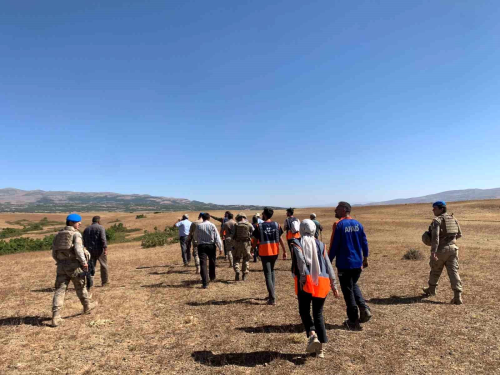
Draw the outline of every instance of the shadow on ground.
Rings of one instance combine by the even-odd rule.
[[[189,274],[194,273],[193,271],[189,270],[171,270],[164,272],[160,272],[156,271],[154,272],[150,272],[149,275],[157,275],[174,274]]]
[[[193,286],[201,284],[201,280],[185,280],[180,283],[176,285],[160,283],[148,285],[143,285],[140,287],[149,288],[193,288]]]
[[[393,296],[386,298],[373,298],[367,301],[367,302],[378,305],[393,305],[408,304],[418,303],[441,304],[445,304],[445,302],[439,301],[430,300],[425,296]]]
[[[239,304],[260,305],[268,304],[266,303],[264,298],[260,299],[252,298],[241,298],[243,299],[233,300],[212,300],[204,302],[188,302],[187,305],[192,306],[203,306],[216,305],[220,305],[225,306],[223,305]],[[258,300],[265,301],[261,303],[255,301]]]
[[[136,267],[137,270],[145,269],[158,268],[163,267],[170,268],[173,266],[169,265],[163,265],[159,266],[144,266]]]
[[[44,326],[48,325],[43,323],[51,320],[51,318],[38,316],[26,316],[22,317],[15,317],[1,318],[0,321],[0,326],[9,325],[15,326],[24,325],[40,326]]]
[[[239,327],[235,329],[248,333],[301,333],[305,332],[303,324],[286,324],[282,325],[270,325],[255,327]],[[342,330],[346,329],[341,325],[334,325],[325,323],[326,330],[335,330],[333,329]]]
[[[230,365],[249,367],[254,367],[258,365],[262,365],[267,364],[277,359],[284,359],[296,365],[304,365],[306,361],[307,355],[305,354],[292,354],[269,351],[262,351],[246,353],[230,353],[214,354],[210,351],[196,351],[191,354],[195,361],[208,366],[219,367]]]

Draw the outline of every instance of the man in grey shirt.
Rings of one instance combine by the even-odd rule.
[[[107,245],[105,228],[100,223],[100,216],[94,216],[92,220],[92,224],[84,230],[83,237],[83,243],[91,255],[91,258],[89,264],[89,272],[90,276],[87,280],[87,288],[89,291],[93,284],[93,277],[95,274],[96,264],[98,260],[101,268],[101,279],[103,287],[109,285],[109,274],[107,256]]]

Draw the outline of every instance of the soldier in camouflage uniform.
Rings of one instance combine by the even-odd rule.
[[[194,235],[195,230],[198,225],[202,222],[202,214],[204,213],[200,213],[197,221],[193,221],[190,227],[187,243],[191,243],[189,242],[192,241],[192,248],[193,250],[192,254],[195,262],[196,269],[196,273],[199,274],[200,272],[200,260],[198,255],[198,251],[196,239]]]
[[[57,273],[55,285],[55,290],[52,309],[53,313],[52,320],[52,324],[55,328],[60,324],[62,320],[60,312],[64,304],[65,294],[71,280],[72,281],[77,295],[83,305],[84,313],[89,313],[91,309],[97,306],[97,302],[91,302],[85,286],[85,282],[86,276],[84,272],[88,272],[88,259],[85,254],[82,241],[82,236],[78,229],[81,224],[81,217],[77,214],[70,214],[66,220],[66,227],[57,233],[53,241],[52,248],[52,256],[57,264]]]
[[[459,268],[458,248],[456,245],[456,240],[463,236],[458,222],[453,215],[448,215],[447,210],[446,203],[442,201],[438,201],[433,204],[433,212],[435,216],[429,228],[429,231],[424,233],[422,237],[423,241],[426,245],[431,246],[431,252],[430,265],[431,269],[428,282],[429,287],[423,289],[426,296],[435,295],[440,276],[444,267],[446,267],[452,288],[454,292],[454,297],[450,303],[459,305],[463,303],[461,298],[462,288],[461,280],[458,272]]]
[[[246,276],[249,272],[249,262],[251,255],[251,238],[254,228],[247,220],[245,213],[239,213],[236,218],[237,222],[233,227],[230,236],[231,234],[233,249],[233,263],[235,274],[235,280],[239,282],[240,276],[239,262],[242,260],[242,280],[245,280]]]

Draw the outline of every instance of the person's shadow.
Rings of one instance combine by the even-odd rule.
[[[49,325],[44,323],[51,320],[51,318],[38,316],[18,316],[16,317],[9,317],[0,319],[0,326],[4,326],[8,325],[13,326],[27,325],[38,326],[45,326]]]
[[[264,299],[244,298],[236,300],[212,300],[204,302],[187,302],[187,305],[196,307],[201,306],[220,305],[222,306],[234,304],[242,304],[257,305],[261,305],[268,304],[265,302],[259,302],[261,303],[254,301],[257,300],[264,301]]]
[[[303,324],[284,324],[282,325],[268,325],[256,327],[249,326],[247,327],[239,327],[235,329],[242,331],[248,333],[301,333],[305,332]],[[344,326],[338,325],[333,325],[325,322],[325,330],[333,330],[335,329],[340,330],[345,330]]]
[[[272,351],[261,351],[245,353],[228,353],[214,354],[210,351],[195,351],[191,355],[195,361],[207,366],[218,367],[229,365],[233,365],[247,367],[253,367],[260,365],[268,364],[277,359],[284,359],[296,365],[304,365],[306,361],[307,355],[305,354],[297,354],[283,353]]]
[[[419,296],[392,296],[385,298],[373,298],[366,301],[376,305],[394,305],[411,304],[417,303],[440,304],[445,304],[445,302],[430,300],[424,295]]]

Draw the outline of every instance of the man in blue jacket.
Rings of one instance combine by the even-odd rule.
[[[363,330],[359,323],[364,323],[369,321],[372,315],[370,310],[363,298],[361,291],[357,283],[362,271],[363,267],[368,267],[368,254],[369,252],[367,239],[362,224],[350,217],[351,205],[346,202],[339,202],[335,210],[335,217],[339,219],[333,226],[333,231],[330,246],[329,257],[331,262],[336,257],[336,266],[338,270],[338,276],[345,301],[348,319],[344,322],[344,326],[348,329],[353,330]]]

